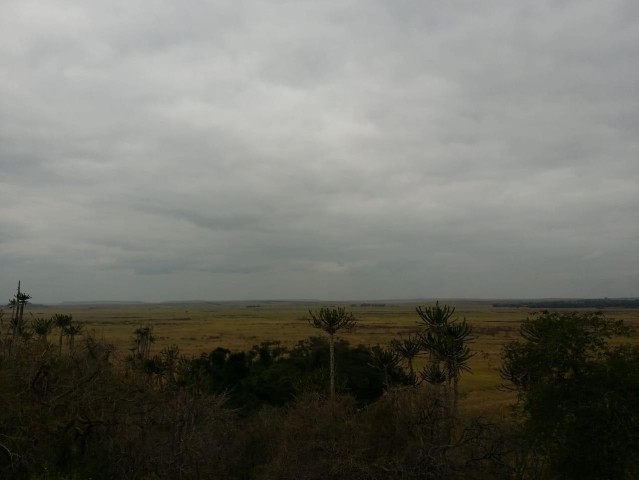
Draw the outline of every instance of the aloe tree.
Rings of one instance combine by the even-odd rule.
[[[149,358],[151,344],[156,340],[152,333],[153,331],[152,327],[146,326],[148,327],[141,327],[135,330],[134,335],[135,335],[134,340],[135,345],[133,351],[134,349],[134,356],[139,359],[146,360]]]
[[[455,416],[457,412],[459,392],[459,383],[462,373],[470,371],[469,361],[473,356],[467,344],[472,341],[472,331],[465,318],[460,321],[452,319],[455,309],[445,305],[441,307],[437,301],[434,307],[418,307],[416,310],[426,328],[420,335],[422,346],[429,354],[430,362],[421,372],[421,376],[424,381],[435,385],[446,384],[446,394],[452,415]]]
[[[23,292],[18,291],[18,293],[16,296],[16,301],[17,299],[19,310],[18,308],[19,313],[18,313],[21,324],[23,322],[24,310],[25,307],[28,302],[31,298],[31,295],[28,294]]]
[[[69,353],[72,354],[74,353],[75,337],[76,336],[81,333],[83,329],[83,325],[78,323],[71,323],[64,328],[64,333],[68,338]]]
[[[20,338],[24,333],[24,322],[23,318],[25,305],[26,305],[31,297],[30,295],[21,291],[21,284],[19,280],[18,285],[17,292],[9,302],[9,306],[12,311],[10,326],[12,334],[11,349],[14,353],[18,345]]]
[[[419,335],[413,334],[409,334],[407,338],[401,338],[398,340],[393,340],[391,343],[391,348],[407,363],[410,378],[413,384],[417,384],[416,376],[414,370],[414,359],[418,356],[422,349],[422,341]]]
[[[330,381],[330,396],[333,400],[335,396],[335,337],[338,332],[343,330],[348,331],[353,329],[358,322],[352,312],[347,312],[344,307],[331,308],[325,307],[316,312],[309,310],[310,317],[309,322],[313,327],[322,330],[328,334],[329,340]]]
[[[62,314],[56,314],[51,317],[55,325],[59,330],[59,354],[62,354],[62,340],[65,333],[65,329],[71,325],[72,321],[72,315]]]
[[[451,307],[447,305],[440,306],[438,300],[434,307],[423,306],[425,307],[417,306],[416,311],[425,327],[426,327],[426,331],[434,334],[439,330],[444,329],[450,322],[450,320],[455,311],[455,307]]]
[[[390,389],[391,385],[391,378],[392,374],[399,366],[401,358],[398,352],[392,348],[385,348],[377,346],[372,349],[372,361],[371,365],[381,371],[384,379],[383,381],[386,389]]]
[[[33,331],[39,338],[43,345],[47,345],[48,341],[48,336],[52,330],[55,324],[53,317],[48,319],[42,318],[34,318],[31,322],[31,327]]]
[[[461,322],[450,323],[435,334],[429,333],[422,337],[423,345],[431,354],[434,360],[431,364],[429,374],[432,375],[436,369],[440,369],[440,378],[445,378],[447,385],[447,395],[451,400],[451,411],[454,416],[457,412],[459,393],[459,383],[462,373],[470,371],[469,361],[473,356],[467,344],[471,339],[471,329],[464,318]]]

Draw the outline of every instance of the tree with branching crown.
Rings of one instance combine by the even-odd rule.
[[[407,364],[409,371],[409,376],[412,382],[415,386],[417,383],[417,379],[414,371],[414,367],[413,363],[415,358],[420,354],[422,347],[422,341],[418,334],[409,334],[407,338],[401,338],[398,340],[393,340],[391,343],[391,347]]]
[[[470,371],[469,361],[473,356],[467,344],[473,341],[472,330],[465,318],[460,321],[452,318],[456,308],[445,305],[441,306],[437,301],[434,307],[417,307],[416,311],[425,326],[425,331],[419,334],[423,347],[429,354],[430,362],[421,373],[422,379],[434,385],[446,384],[446,396],[448,400],[450,411],[454,417],[457,413],[459,390],[459,383],[462,373]]]
[[[48,343],[48,336],[53,328],[55,324],[53,318],[46,319],[46,318],[37,317],[32,319],[31,323],[31,327],[33,331],[38,337],[43,346],[47,347]]]
[[[66,333],[65,330],[71,325],[72,321],[72,315],[62,314],[54,314],[52,317],[55,325],[59,330],[59,354],[62,355],[62,341],[63,337]]]
[[[335,336],[338,332],[343,330],[348,331],[354,328],[357,324],[357,320],[352,312],[347,312],[344,307],[331,308],[325,307],[316,312],[309,310],[310,317],[309,322],[314,328],[322,330],[328,334],[329,338],[330,383],[330,396],[333,400],[335,396]]]
[[[12,333],[11,352],[14,353],[17,349],[19,340],[25,331],[24,318],[23,320],[25,306],[32,297],[28,294],[21,291],[21,281],[18,282],[17,292],[9,302],[9,306],[12,310],[12,313],[10,325]]]

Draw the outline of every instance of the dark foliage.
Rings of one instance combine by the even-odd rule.
[[[525,416],[525,432],[530,444],[549,463],[545,473],[554,478],[579,479],[619,479],[636,478],[639,474],[639,414],[636,407],[639,403],[639,348],[613,344],[609,341],[616,335],[627,335],[628,331],[621,322],[608,320],[601,313],[543,312],[521,324],[522,341],[512,342],[504,348],[502,374],[520,393],[522,410]]]
[[[438,397],[423,389],[388,390],[384,396],[381,372],[370,364],[372,350],[337,342],[347,370],[340,372],[342,391],[360,392],[360,400],[348,395],[337,395],[333,401],[325,398],[327,347],[325,338],[309,338],[287,352],[276,344],[259,345],[248,352],[232,353],[221,348],[193,361],[196,366],[205,360],[218,381],[240,381],[240,387],[251,401],[267,398],[260,408],[235,410],[226,395],[206,392],[202,386],[215,385],[211,379],[192,384],[183,379],[194,372],[189,361],[177,360],[173,347],[121,371],[111,363],[113,348],[86,335],[70,355],[60,355],[57,348],[46,347],[36,338],[24,345],[18,357],[2,359],[0,366],[0,478],[52,480],[100,479],[343,479],[431,479],[491,478],[496,471],[505,479],[509,473],[503,435],[493,424],[471,419],[462,421],[451,436],[449,429],[451,422]],[[264,404],[286,402],[286,407],[274,408]],[[148,370],[146,362],[156,362],[157,370]],[[362,408],[362,400],[373,402]]]
[[[324,392],[328,383],[327,368],[329,361],[329,341],[322,337],[311,337],[300,342],[293,349],[286,349],[276,342],[263,343],[246,352],[234,352],[220,348],[189,362],[183,381],[186,385],[193,385],[203,392],[227,395],[231,406],[252,409],[265,405],[284,405],[303,392],[311,391]],[[343,340],[335,342],[336,355],[341,359],[337,371],[338,391],[353,395],[360,404],[370,403],[380,396],[386,387],[384,374],[375,365],[375,350],[362,346],[353,347]],[[393,384],[408,382],[408,376],[396,365],[389,373]]]

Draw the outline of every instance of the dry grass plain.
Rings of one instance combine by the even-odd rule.
[[[137,327],[152,326],[156,339],[153,352],[175,343],[183,354],[194,356],[222,347],[234,350],[246,349],[265,341],[279,340],[288,347],[309,336],[321,334],[307,323],[309,309],[315,310],[336,303],[288,302],[258,302],[211,302],[193,303],[30,306],[27,311],[35,317],[47,317],[55,313],[65,313],[73,315],[74,320],[84,324],[85,331],[116,346],[117,358],[124,359],[132,345],[133,333]],[[519,323],[535,311],[527,308],[493,307],[491,302],[460,300],[441,302],[456,307],[455,318],[466,318],[473,328],[475,339],[471,347],[475,354],[471,362],[472,374],[466,374],[461,383],[464,408],[475,411],[503,411],[513,400],[512,394],[504,391],[499,374],[501,348],[504,344],[518,337]],[[341,336],[352,344],[385,345],[391,340],[415,331],[420,327],[415,307],[429,303],[393,302],[382,304],[340,303],[359,318],[356,330]],[[639,328],[639,309],[604,309],[607,318],[623,319],[629,327]]]

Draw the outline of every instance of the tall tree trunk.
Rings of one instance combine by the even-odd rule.
[[[16,315],[12,322],[12,338],[10,351],[13,355],[17,350],[19,338],[19,322],[17,314]],[[17,311],[18,307],[16,307]]]
[[[455,376],[453,380],[453,393],[452,410],[452,414],[455,419],[457,418],[458,404],[458,399],[459,393],[458,389],[459,381],[459,377]]]
[[[329,346],[330,368],[330,397],[333,401],[335,397],[335,369],[334,346],[334,336],[332,333],[329,337]]]
[[[20,285],[20,281],[18,282],[17,293],[15,299],[14,307],[12,311],[12,320],[11,324],[12,328],[12,339],[10,352],[12,356],[16,353],[18,345],[19,337],[20,325],[21,317],[20,310],[21,304],[20,300],[21,296]]]
[[[459,374],[458,363],[456,357],[453,357],[450,362],[451,363],[450,374],[453,380],[452,391],[451,416],[455,418],[457,417],[458,400],[458,396]]]
[[[414,387],[416,384],[416,379],[414,371],[413,362],[413,358],[409,356],[408,361],[409,373],[410,379]]]

